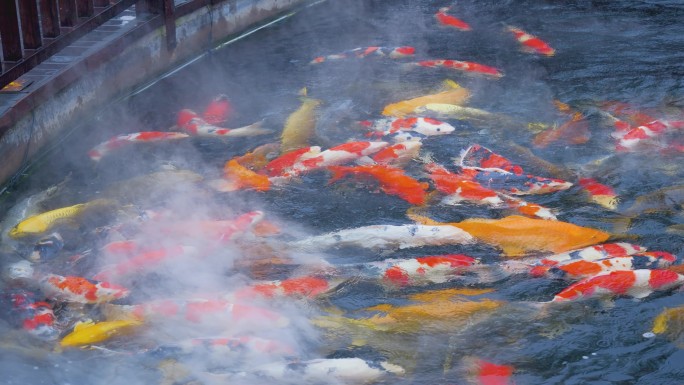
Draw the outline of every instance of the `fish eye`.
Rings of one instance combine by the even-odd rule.
[[[441,131],[441,128],[436,128],[436,131],[439,132]]]

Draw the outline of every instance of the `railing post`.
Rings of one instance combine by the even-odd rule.
[[[138,0],[135,5],[136,11],[136,17],[140,17],[145,15],[154,14],[159,14],[163,12],[163,0]]]
[[[76,7],[76,0],[59,0],[59,10],[60,22],[61,26],[66,27],[72,27],[77,24],[78,18]]]
[[[57,3],[53,0],[40,0],[40,8],[41,20],[43,32],[44,37],[54,38],[60,35],[61,31],[60,32],[59,17]]]
[[[177,44],[176,35],[176,28],[175,9],[175,5],[174,0],[164,0],[164,19],[166,34],[167,50],[171,51],[174,50]]]
[[[15,0],[0,0],[0,9],[3,9],[0,13],[0,36],[2,39],[2,43],[3,61],[18,61],[22,59],[23,55],[20,38],[20,33],[18,19],[17,5]]]
[[[77,13],[78,17],[88,17],[92,16],[94,12],[93,1],[94,0],[77,0]]]
[[[110,4],[109,0],[94,0],[94,6],[97,7],[106,7],[110,5]]]
[[[40,33],[40,28],[37,4],[36,0],[19,0],[19,12],[21,21],[23,41],[23,45],[24,49],[37,49],[42,45],[42,41]]]

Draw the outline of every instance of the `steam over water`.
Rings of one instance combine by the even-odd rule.
[[[674,254],[679,265],[684,254],[682,196],[670,198],[661,209],[630,212],[642,196],[667,187],[683,185],[684,130],[669,132],[657,146],[624,152],[615,151],[614,127],[599,110],[600,102],[622,102],[663,119],[684,121],[684,6],[680,1],[381,1],[327,0],[307,7],[288,18],[216,50],[138,93],[110,104],[75,128],[3,196],[2,268],[29,258],[36,240],[10,240],[5,232],[28,215],[15,214],[26,198],[67,180],[40,204],[40,212],[103,198],[123,203],[59,231],[65,246],[56,256],[33,264],[37,273],[92,277],[125,260],[121,255],[101,251],[110,242],[135,239],[143,251],[184,248],[175,257],[141,273],[113,273],[106,278],[129,289],[131,294],[108,305],[69,305],[48,297],[57,317],[60,338],[36,338],[24,331],[6,299],[21,291],[45,299],[34,283],[3,278],[0,318],[0,384],[152,384],[363,383],[330,375],[313,381],[300,366],[318,358],[362,358],[375,369],[385,362],[404,367],[405,375],[386,374],[378,381],[399,384],[459,384],[474,380],[471,363],[475,358],[512,367],[515,384],[675,384],[684,381],[683,331],[646,338],[661,310],[684,305],[682,291],[658,292],[643,299],[587,300],[555,308],[541,305],[569,285],[568,281],[517,274],[497,280],[485,274],[445,283],[390,289],[377,279],[359,278],[364,272],[342,267],[387,259],[465,253],[492,267],[505,260],[497,248],[483,243],[390,250],[349,247],[311,252],[286,247],[287,242],[333,231],[364,226],[409,224],[406,201],[350,178],[331,184],[328,171],[316,171],[266,192],[246,191],[216,193],[204,182],[221,177],[225,161],[277,140],[288,116],[300,106],[299,89],[323,102],[317,113],[315,144],[324,150],[349,140],[365,140],[356,121],[378,119],[387,104],[435,92],[448,77],[471,91],[468,106],[511,118],[504,123],[483,123],[466,119],[443,119],[457,128],[453,134],[424,138],[421,152],[450,167],[461,151],[476,143],[510,159],[531,174],[571,180],[594,178],[614,189],[620,200],[615,211],[590,202],[577,184],[568,190],[546,195],[524,196],[525,200],[556,210],[559,220],[619,234],[623,241]],[[186,107],[200,113],[217,94],[226,94],[234,110],[225,127],[242,127],[260,120],[274,134],[230,139],[194,138],[120,148],[96,163],[87,157],[88,150],[116,135],[144,131],[175,131],[177,112]],[[372,318],[374,305],[399,307],[420,304],[413,296],[433,290],[452,288],[484,289],[466,300],[496,302],[496,308],[462,318],[433,320],[393,313],[404,324],[383,330],[377,325],[320,327],[310,321],[324,317]],[[194,301],[224,301],[248,307],[236,317],[236,307],[195,320],[154,307],[141,327],[90,348],[57,347],[77,321],[102,321],[129,305],[158,303],[169,300],[182,307]],[[314,271],[341,286],[319,298],[236,299],[237,292],[257,282],[303,276]],[[558,125],[569,119],[555,108],[556,99],[581,112],[589,124],[589,141],[577,145],[566,139],[535,147],[535,124]],[[231,220],[259,210],[280,233],[263,235],[250,227],[233,238],[212,239],[200,221]],[[394,60],[371,57],[308,64],[313,58],[370,46],[415,46],[416,56]],[[414,68],[406,63],[434,58],[476,62],[498,68],[505,74],[498,80],[440,68]],[[505,215],[482,205],[428,207],[425,213],[438,222],[457,222],[470,218],[500,218]],[[523,52],[507,26],[519,27],[549,43],[556,51],[549,57]],[[196,347],[187,340],[246,336],[253,344],[236,350]],[[473,28],[469,32],[439,26],[434,15],[444,6]],[[188,170],[202,177],[145,177],[132,184],[124,184],[132,178],[168,170]],[[556,166],[556,176],[540,161],[523,156],[518,145]],[[429,181],[418,162],[405,169],[419,180]],[[288,375],[268,377],[275,364],[289,367]]]

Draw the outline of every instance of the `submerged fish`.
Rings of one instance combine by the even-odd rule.
[[[597,275],[580,281],[568,287],[556,295],[551,302],[559,302],[577,300],[602,296],[612,296],[625,295],[637,298],[643,298],[649,295],[655,291],[665,291],[680,286],[684,283],[684,275],[679,274],[668,270],[660,270],[638,269],[639,270],[621,271],[614,271]]]
[[[104,199],[98,199],[89,202],[53,210],[32,216],[23,220],[10,230],[9,237],[16,239],[39,235],[51,230],[62,224],[75,221],[81,216],[90,211],[101,210],[112,211],[120,205],[115,201]]]
[[[54,300],[79,303],[94,304],[113,301],[125,297],[129,294],[129,290],[123,287],[106,282],[100,282],[89,280],[83,277],[67,276],[62,276],[53,274],[49,274],[41,280],[40,286],[47,297]]]
[[[441,7],[435,15],[436,19],[441,25],[454,28],[461,31],[470,31],[471,29],[469,24],[447,13],[449,12],[451,7]]]
[[[352,58],[364,58],[370,56],[384,57],[394,59],[402,58],[409,56],[413,56],[415,52],[415,48],[410,46],[403,46],[394,48],[375,46],[371,46],[369,47],[361,47],[353,49],[337,54],[316,57],[308,64],[318,64],[327,61],[337,61]]]
[[[297,110],[290,114],[285,123],[281,136],[281,154],[308,146],[310,138],[314,135],[316,127],[316,110],[322,102],[319,100],[306,97],[306,88],[301,91],[302,95],[302,104]]]
[[[679,186],[666,187],[644,195],[637,197],[633,204],[622,213],[631,216],[635,216],[647,213],[666,212],[670,212],[681,211],[684,204],[684,185],[677,185]]]
[[[521,44],[524,51],[527,52],[540,54],[548,56],[552,56],[555,54],[555,50],[551,47],[547,43],[535,36],[531,35],[519,28],[509,26],[507,30],[513,34],[518,42]]]
[[[584,188],[588,193],[592,201],[610,210],[615,210],[619,202],[619,198],[612,187],[600,183],[594,179],[590,178],[581,178],[578,182],[580,186]]]
[[[667,308],[662,311],[653,321],[651,332],[650,336],[657,335],[664,335],[671,340],[680,340],[684,332],[684,306],[677,306],[679,307]],[[678,345],[681,349],[683,345],[681,341]]]
[[[444,83],[448,90],[433,94],[423,96],[387,105],[382,112],[383,115],[390,116],[402,117],[408,114],[412,114],[419,107],[432,103],[439,103],[454,104],[458,105],[463,104],[467,101],[470,96],[470,92],[453,81],[447,80]]]
[[[453,226],[445,225],[436,226],[416,225],[372,225],[363,227],[341,230],[321,235],[311,237],[289,243],[290,247],[300,250],[319,250],[334,247],[343,247],[350,246],[363,247],[378,250],[400,249],[433,245],[449,245],[470,243],[474,240],[469,234]]]
[[[474,385],[513,385],[512,376],[515,369],[511,366],[505,365],[498,365],[484,360],[472,358],[470,357],[464,360],[464,365]]]
[[[384,165],[366,165],[362,166],[349,167],[339,166],[330,166],[328,168],[333,174],[330,180],[331,183],[344,177],[349,174],[356,176],[364,176],[371,177],[378,181],[381,190],[389,195],[395,195],[408,202],[415,205],[421,205],[425,203],[427,187],[429,187],[427,183],[422,183],[405,174],[402,169]]]
[[[448,59],[442,59],[440,60],[427,60],[406,64],[406,66],[453,69],[471,75],[482,75],[488,77],[497,79],[502,77],[503,73],[499,70],[497,68],[473,62]]]
[[[365,136],[383,138],[381,137],[392,135],[402,131],[411,131],[427,137],[439,135],[445,135],[454,132],[455,128],[449,124],[432,118],[414,117],[404,118],[381,119],[374,121],[363,121],[359,123],[363,126],[366,127],[371,131]]]
[[[72,332],[61,339],[60,346],[65,347],[74,347],[94,344],[105,341],[115,336],[128,333],[137,327],[142,325],[142,321],[132,319],[124,320],[107,321],[95,323],[91,321],[77,323]]]
[[[188,134],[177,132],[169,132],[152,131],[148,132],[142,132],[120,135],[110,139],[94,147],[88,152],[88,156],[95,161],[99,161],[111,152],[124,146],[140,143],[144,143],[159,142],[187,138]]]
[[[226,128],[213,125],[200,118],[194,118],[181,127],[181,128],[193,136],[230,138],[239,137],[245,137],[270,134],[274,131],[262,128],[263,122],[261,121],[245,126],[237,128]]]

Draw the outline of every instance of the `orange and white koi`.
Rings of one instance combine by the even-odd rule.
[[[393,48],[374,46],[362,47],[349,50],[342,53],[316,57],[308,64],[318,64],[327,61],[336,61],[354,58],[364,58],[370,56],[374,56],[393,59],[402,58],[415,55],[415,48],[410,46],[404,46]]]
[[[441,7],[435,15],[437,20],[441,25],[454,28],[463,31],[470,31],[471,29],[470,25],[464,21],[457,18],[453,16],[448,14],[450,7]]]
[[[200,118],[193,118],[184,125],[180,127],[193,136],[218,137],[243,137],[269,134],[274,131],[262,128],[262,122],[260,121],[243,127],[235,128],[228,128],[218,127],[207,122]]]
[[[328,168],[333,174],[330,180],[331,183],[342,178],[348,174],[352,174],[358,176],[369,176],[378,181],[382,191],[389,195],[395,195],[408,202],[415,205],[421,205],[425,203],[426,195],[426,191],[429,186],[427,183],[422,183],[404,173],[402,169],[390,166],[377,164],[351,167],[339,166],[329,166]]]
[[[287,174],[292,171],[294,165],[303,160],[305,160],[319,155],[321,151],[320,146],[312,146],[303,148],[295,150],[289,151],[277,158],[272,160],[265,165],[264,169],[268,176],[273,177]]]
[[[481,75],[497,79],[503,77],[503,73],[497,68],[478,63],[473,62],[448,59],[440,59],[438,60],[426,60],[406,64],[407,67],[413,66],[418,67],[441,68],[451,69],[473,75]]]
[[[70,276],[63,276],[50,274],[41,280],[40,286],[47,297],[60,301],[93,304],[108,302],[126,297],[129,293],[128,289],[123,287],[106,282],[100,282],[87,279],[82,277]]]
[[[552,56],[555,54],[555,50],[545,42],[537,37],[530,34],[518,28],[509,26],[507,30],[513,34],[517,40],[522,46],[523,50],[530,53],[535,53],[544,55],[548,56]]]
[[[639,253],[646,252],[647,249],[639,245],[622,242],[610,243],[595,245],[580,249],[573,250],[545,257],[539,261],[540,265],[551,267],[563,263],[580,260],[589,261],[596,261],[609,258],[630,256]]]
[[[323,151],[316,155],[304,159],[300,156],[293,165],[290,171],[285,171],[284,177],[296,176],[306,172],[331,166],[341,165],[358,159],[362,157],[371,155],[388,146],[388,142],[376,142],[361,141],[357,142],[350,142],[339,145]]]
[[[569,261],[555,265],[549,269],[548,273],[553,276],[571,279],[582,279],[591,277],[603,273],[622,270],[655,269],[661,269],[669,267],[673,262],[668,258],[664,258],[662,252],[648,252],[644,253],[625,257],[618,257],[603,259],[596,261],[587,261],[583,260]],[[666,256],[673,256],[666,252]]]
[[[366,135],[368,137],[374,137],[381,138],[385,136],[389,136],[404,131],[413,131],[425,137],[450,134],[456,130],[453,126],[445,122],[440,121],[436,119],[419,117],[412,117],[408,118],[381,119],[374,121],[362,121],[358,123],[370,130]]]
[[[371,158],[375,163],[398,167],[403,167],[410,161],[417,158],[422,145],[422,143],[418,141],[409,141],[405,142],[399,143],[386,147],[374,154]]]
[[[157,142],[181,139],[189,137],[188,135],[180,132],[169,132],[149,131],[147,132],[142,132],[120,135],[101,143],[94,147],[88,152],[88,156],[94,161],[98,161],[111,152],[125,146],[137,143],[142,143]]]
[[[336,231],[303,239],[298,241],[290,242],[289,246],[297,250],[309,250],[313,251],[335,247],[346,247],[353,246],[379,250],[401,249],[426,246],[465,244],[471,243],[475,240],[470,234],[454,226],[446,225],[411,225],[374,225]]]
[[[328,280],[311,276],[303,276],[280,281],[260,282],[239,290],[233,296],[239,300],[248,300],[257,297],[273,298],[286,297],[314,298],[323,293],[329,290],[333,287]]]
[[[462,274],[470,268],[480,263],[477,259],[463,254],[446,254],[448,255],[427,256],[408,259],[391,259],[364,264],[364,269],[369,270],[376,271],[379,276],[388,283],[402,287],[447,282]]]
[[[568,287],[556,295],[551,302],[560,302],[578,300],[606,296],[615,296],[624,295],[636,298],[643,298],[656,291],[664,291],[672,289],[681,285],[684,283],[684,275],[668,270],[660,270],[638,269],[639,270],[621,271],[614,271],[597,275],[580,281]]]
[[[619,141],[616,145],[616,150],[625,152],[638,150],[642,145],[649,144],[654,140],[672,129],[684,129],[684,121],[675,121],[655,120],[653,121],[633,128],[631,127],[625,130],[616,130],[611,136]]]
[[[454,205],[464,201],[470,203],[495,207],[499,207],[503,205],[504,201],[500,198],[498,193],[490,189],[486,188],[476,181],[470,180],[459,175],[451,172],[442,166],[435,163],[429,163],[424,166],[435,186],[437,190],[448,195],[443,199],[442,203],[448,205]]]
[[[600,183],[594,179],[590,178],[581,178],[578,182],[580,186],[584,188],[584,190],[588,192],[592,201],[610,210],[615,210],[619,202],[619,198],[612,187]]]

